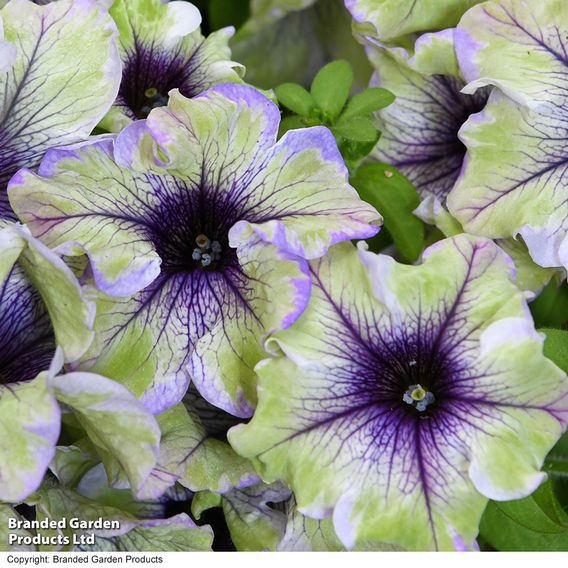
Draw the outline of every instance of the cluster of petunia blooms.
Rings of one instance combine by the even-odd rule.
[[[292,130],[277,140],[281,112],[268,94],[244,83],[244,67],[230,59],[230,27],[203,37],[198,10],[189,3],[154,0],[59,0],[40,7],[26,0],[9,0],[0,11],[0,535],[6,548],[7,521],[34,507],[36,519],[97,518],[120,521],[120,529],[98,531],[92,550],[210,550],[214,536],[209,526],[196,524],[207,509],[221,506],[235,546],[241,550],[387,550],[474,549],[479,521],[488,500],[515,500],[531,494],[543,481],[542,462],[568,422],[568,378],[543,353],[543,335],[536,332],[526,302],[552,277],[563,279],[568,265],[568,195],[565,179],[568,76],[568,5],[563,0],[417,1],[347,0],[342,8],[375,71],[371,84],[388,87],[398,98],[376,118],[384,133],[371,158],[393,164],[415,184],[423,201],[416,213],[446,235],[424,251],[417,265],[402,264],[389,255],[370,252],[364,241],[379,232],[382,216],[356,194],[332,133],[323,126]],[[297,22],[314,2],[268,2],[256,31],[293,12]],[[21,540],[20,548],[54,548]]]

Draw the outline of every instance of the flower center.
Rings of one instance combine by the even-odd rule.
[[[150,112],[154,109],[159,107],[166,106],[168,101],[168,96],[161,93],[158,89],[154,87],[149,87],[144,92],[144,99],[141,107],[139,113],[142,119],[143,118],[147,117]]]
[[[29,283],[22,269],[17,264],[11,272],[3,286],[3,293],[0,302],[0,385],[6,385],[33,380],[39,372],[48,369],[56,347],[54,334],[47,310],[40,295]]]
[[[177,87],[183,95],[188,97],[195,96],[196,92],[189,88],[187,84],[194,68],[186,57],[182,57],[178,54],[158,49],[152,49],[139,45],[134,51],[129,53],[124,63],[121,85],[119,91],[118,104],[131,119],[144,119],[155,108],[167,105],[169,91]]]
[[[219,242],[215,240],[211,241],[206,235],[200,233],[195,240],[197,247],[193,249],[192,258],[193,260],[199,262],[203,268],[209,267],[213,268],[216,262],[220,260],[221,256],[222,248]]]
[[[424,412],[435,400],[434,394],[418,384],[414,384],[409,386],[403,396],[403,400],[405,403],[414,407],[420,412]]]

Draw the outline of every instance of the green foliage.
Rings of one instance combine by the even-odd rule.
[[[384,224],[401,255],[409,262],[414,262],[418,258],[423,247],[425,234],[423,222],[412,213],[420,201],[417,191],[409,181],[393,167],[385,164],[371,164],[362,167],[350,181],[357,190],[361,198],[376,207],[384,217]]]
[[[508,502],[490,502],[481,520],[480,531],[482,538],[498,550],[503,551],[568,551],[568,516],[559,503],[554,494],[551,482],[547,481],[534,493],[530,496],[520,500]]]
[[[353,81],[353,72],[351,67],[347,61],[341,60],[337,60],[325,65],[317,74],[313,80],[311,87],[311,93],[318,108],[322,111],[324,119],[333,121],[338,117],[346,103],[350,93]]]
[[[539,330],[546,334],[546,339],[544,345],[544,354],[550,359],[559,367],[568,374],[568,331],[556,329],[544,329]]]
[[[279,102],[291,111],[300,116],[309,117],[315,107],[315,104],[311,94],[303,87],[294,83],[285,83],[275,88],[275,93]]]
[[[537,298],[530,304],[530,308],[537,327],[560,327],[568,324],[568,285],[565,281],[560,287],[554,278],[543,290]]]
[[[291,129],[322,125],[329,127],[337,140],[338,146],[347,165],[351,172],[355,171],[362,161],[373,149],[381,136],[372,119],[372,114],[394,102],[394,95],[386,89],[378,88],[367,89],[349,99],[349,95],[353,82],[353,71],[347,61],[339,60],[325,65],[314,78],[310,92],[298,84],[286,83],[276,87],[275,92],[280,105],[293,114],[284,117],[280,127],[280,136]]]
[[[342,115],[342,119],[349,119],[357,116],[366,115],[380,110],[388,106],[394,102],[395,98],[394,94],[385,89],[379,88],[369,88],[357,94],[350,99]]]
[[[246,21],[249,16],[249,0],[209,0],[208,5],[208,14],[209,24],[211,31],[219,29],[228,26],[234,26],[238,28]]]

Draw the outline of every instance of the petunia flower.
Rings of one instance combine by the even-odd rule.
[[[566,57],[568,25],[568,6],[563,2],[552,1],[536,4],[523,1],[500,0],[486,3],[469,11],[458,27],[456,38],[461,65],[470,83],[468,92],[487,84],[498,85],[484,110],[470,118],[459,133],[468,150],[465,168],[448,200],[450,210],[468,232],[494,238],[502,238],[521,235],[534,261],[542,267],[561,267],[568,271],[568,227],[566,177],[565,165],[568,155],[565,141],[568,133],[566,103],[568,61]],[[522,68],[522,73],[512,72]]]
[[[36,167],[47,148],[76,142],[86,138],[109,108],[116,95],[120,79],[120,62],[114,41],[115,27],[109,15],[96,0],[63,0],[44,6],[38,6],[27,0],[11,0],[0,11],[0,218],[14,219],[14,215],[8,204],[5,190],[8,180],[20,167]]]
[[[255,381],[252,368],[262,357],[261,334],[291,326],[309,302],[310,286],[306,260],[321,257],[334,242],[375,235],[380,217],[374,209],[360,200],[348,183],[346,169],[331,133],[323,126],[291,132],[276,142],[280,114],[276,106],[252,87],[224,84],[190,100],[173,91],[167,108],[154,109],[145,122],[135,122],[116,137],[102,137],[91,142],[48,152],[37,174],[22,169],[11,181],[11,204],[37,237],[67,255],[88,255],[93,280],[101,292],[95,327],[97,336],[89,358],[97,363],[91,369],[121,381],[156,414],[181,401],[191,377],[203,398],[237,416],[250,416],[255,404]]]
[[[251,422],[229,430],[229,441],[242,456],[259,459],[260,472],[267,483],[280,478],[293,489],[300,512],[319,519],[332,515],[338,537],[347,548],[369,539],[413,549],[453,549],[473,546],[480,518],[488,499],[505,500],[518,499],[534,491],[546,476],[540,470],[547,452],[562,434],[568,420],[568,381],[566,375],[542,354],[543,337],[536,333],[522,292],[513,285],[512,262],[492,241],[462,235],[440,242],[426,250],[422,266],[398,265],[392,258],[344,245],[335,246],[325,258],[310,263],[314,284],[310,306],[296,325],[269,338],[268,347],[277,357],[259,363],[259,404]]]
[[[387,88],[396,95],[395,102],[378,114],[378,124],[382,132],[381,138],[373,154],[374,159],[394,165],[414,184],[425,204],[420,209],[427,210],[434,206],[445,206],[446,197],[455,184],[463,164],[466,149],[458,137],[458,131],[469,116],[481,110],[486,104],[488,93],[484,88],[471,96],[460,93],[465,84],[458,66],[454,49],[454,29],[449,29],[441,32],[422,35],[416,42],[412,56],[402,49],[368,48],[370,57],[375,69],[371,85]],[[422,216],[428,216],[426,210]]]
[[[286,82],[294,82],[308,86],[320,68],[333,59],[347,59],[354,70],[354,83],[356,88],[366,87],[372,70],[363,49],[353,37],[351,30],[351,18],[342,0],[268,0],[250,2],[250,18],[244,23],[230,43],[234,58],[247,68],[247,81],[261,88],[269,89]]]
[[[231,53],[227,43],[234,33],[233,27],[224,28],[205,37],[200,33],[201,14],[196,7],[186,1],[138,0],[116,0],[109,11],[117,25],[119,33],[119,49],[123,67],[119,92],[114,105],[100,125],[112,132],[118,132],[129,123],[140,118],[146,118],[152,109],[167,104],[169,91],[176,88],[186,97],[192,97],[220,83],[241,82],[245,67],[231,60]]]

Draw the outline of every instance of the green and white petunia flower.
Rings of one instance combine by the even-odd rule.
[[[121,84],[117,98],[112,108],[101,123],[101,127],[113,132],[118,132],[132,121],[147,117],[151,109],[167,105],[169,91],[177,88],[185,97],[192,97],[218,84],[233,82],[241,83],[245,68],[232,60],[228,43],[234,32],[234,28],[228,27],[204,37],[200,31],[201,15],[198,9],[189,2],[174,0],[169,2],[160,0],[116,0],[110,10],[119,31],[119,49],[123,67]]]
[[[134,122],[117,136],[103,136],[75,146],[49,150],[36,174],[24,169],[12,178],[9,192],[12,206],[36,235],[63,254],[89,257],[91,277],[99,290],[94,342],[81,367],[121,381],[156,415],[181,401],[191,380],[207,401],[237,416],[251,416],[256,401],[254,366],[263,356],[261,335],[291,325],[307,306],[310,285],[306,260],[321,256],[336,242],[376,235],[381,215],[361,200],[348,182],[346,168],[330,130],[320,127],[292,131],[276,142],[280,113],[277,107],[253,87],[226,83],[192,99],[172,92],[168,107],[154,109],[146,121]]]
[[[461,235],[429,247],[420,266],[400,265],[388,256],[378,255],[345,244],[334,247],[325,258],[311,263],[313,286],[312,300],[306,312],[292,329],[274,334],[266,346],[276,356],[257,365],[259,405],[251,422],[229,430],[229,441],[240,454],[257,460],[264,481],[283,479],[294,492],[300,512],[316,519],[332,516],[336,534],[347,548],[375,541],[421,550],[472,547],[487,500],[514,500],[532,493],[546,476],[540,470],[546,454],[561,435],[568,420],[568,380],[565,373],[542,355],[543,336],[536,333],[522,292],[513,285],[512,262],[492,241]]]

